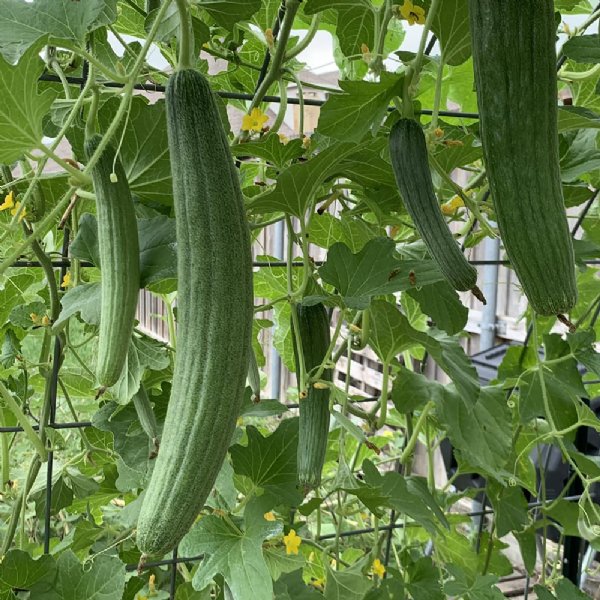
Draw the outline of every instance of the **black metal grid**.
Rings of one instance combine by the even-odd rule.
[[[55,341],[50,387],[50,417],[46,428],[59,430],[92,427],[91,421],[66,422],[60,423],[55,421],[56,417],[58,378],[62,348],[58,336]],[[175,599],[176,585],[177,565],[181,563],[197,562],[203,559],[204,555],[180,557],[175,547],[171,558],[145,562],[143,569],[165,566],[171,566],[169,587],[171,600]],[[51,535],[50,531],[53,465],[53,451],[48,454],[46,473],[46,498],[44,518],[44,552],[49,553]],[[60,260],[52,261],[52,267],[59,269],[61,281],[71,263],[68,256],[69,238],[69,230],[65,229]],[[393,531],[405,527],[404,523],[396,523],[396,513],[392,508],[389,524],[378,528],[379,531],[388,532],[384,562],[386,568],[388,564]],[[581,212],[572,231],[574,237],[599,193],[598,190],[589,200]],[[479,119],[478,113],[439,110],[437,115],[468,119]],[[87,80],[88,64],[84,61],[81,77],[67,75],[66,80],[69,84],[84,86]],[[216,94],[225,99],[254,100],[254,94],[220,91]],[[152,83],[141,83],[134,86],[135,90],[164,93],[165,86]],[[370,527],[339,532],[342,538],[373,533],[376,529]],[[279,267],[287,267],[287,261],[254,261],[254,267],[268,266]],[[42,267],[38,261],[18,260],[13,263],[13,267],[28,268]],[[257,89],[267,72],[271,54],[267,51],[260,71]],[[273,28],[275,39],[285,12],[285,3],[283,0]],[[507,266],[510,261],[502,260],[495,261],[473,260],[469,263],[477,266],[498,264]],[[482,510],[467,512],[465,516],[474,517],[494,514],[493,510],[484,506]],[[20,426],[0,427],[0,434],[18,433],[24,431]],[[40,76],[41,81],[60,83],[60,78],[49,73],[45,73]],[[313,106],[322,106],[326,101],[306,98],[303,104]],[[431,53],[437,39],[433,35],[427,44],[426,53]],[[263,102],[281,102],[280,96],[264,96]],[[102,86],[116,88],[123,87],[123,83],[103,82]],[[538,508],[544,505],[540,500],[528,503],[528,508]],[[336,534],[327,534],[317,537],[319,541],[335,538]],[[126,565],[126,571],[134,571],[139,568],[137,563]],[[565,501],[576,501],[580,499],[580,495],[566,496]],[[300,104],[300,98],[287,98],[288,104]],[[423,115],[430,115],[434,112],[429,109],[421,109],[417,112]],[[600,260],[583,261],[587,265],[600,265]],[[285,404],[287,409],[298,409],[297,403]],[[379,398],[363,398],[360,402],[372,402]],[[600,383],[600,380],[583,382],[587,385]],[[561,56],[557,68],[564,63],[565,57]],[[81,266],[94,266],[89,262],[80,262]],[[302,262],[294,262],[292,266],[303,266]],[[478,533],[479,538],[483,532],[480,526]],[[530,336],[528,335],[525,342],[526,347]],[[511,576],[499,580],[511,580]],[[39,425],[34,425],[34,429],[39,429]]]

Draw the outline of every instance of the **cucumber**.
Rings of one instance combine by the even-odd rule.
[[[412,119],[402,118],[393,125],[390,135],[390,158],[397,183],[406,208],[431,255],[450,284],[457,290],[464,291],[471,290],[476,297],[485,302],[477,284],[477,271],[465,258],[457,242],[452,235],[443,216],[439,203],[435,195],[429,166],[426,140],[421,126]]]
[[[101,273],[101,310],[96,371],[97,380],[103,388],[110,387],[118,381],[126,361],[129,345],[135,322],[135,314],[138,300],[140,277],[138,233],[134,205],[125,173],[120,160],[112,147],[108,145],[91,171],[96,198],[99,252]],[[94,154],[102,139],[98,134],[85,141],[85,152],[88,159]]]
[[[299,438],[297,454],[298,483],[305,493],[319,485],[326,452],[330,420],[329,403],[330,389],[319,389],[310,384],[306,397],[299,400]],[[292,320],[293,346],[296,363],[296,372],[299,373],[299,354],[296,336],[299,335],[306,372],[310,375],[311,370],[315,369],[324,361],[330,344],[330,327],[328,314],[323,304],[317,304],[313,306],[295,305],[298,321],[298,333],[294,329]],[[325,369],[320,379],[332,381],[332,369]]]
[[[243,399],[251,349],[253,313],[253,297],[251,245],[239,181],[214,96],[205,77],[192,69],[184,69],[172,74],[166,92],[167,127],[172,171],[178,253],[177,346],[172,389],[162,434],[161,447],[150,482],[146,491],[138,521],[137,543],[144,555],[161,555],[173,549],[193,524],[211,491],[229,447]]]
[[[153,409],[146,390],[142,383],[139,390],[133,397],[133,403],[141,426],[152,444],[152,449],[149,458],[154,459],[158,454],[160,443],[158,427]]]
[[[576,304],[577,295],[573,247],[565,210],[560,176],[557,119],[556,26],[553,0],[470,0],[469,6],[476,88],[480,118],[480,131],[487,174],[499,229],[506,252],[532,308],[541,315],[559,315],[567,312]]]

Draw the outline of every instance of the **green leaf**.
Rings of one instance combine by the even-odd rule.
[[[38,146],[42,141],[42,119],[48,112],[56,94],[53,90],[47,89],[42,93],[38,95],[38,78],[45,67],[38,54],[39,49],[31,48],[23,56],[17,66],[12,66],[0,57],[0,88],[5,91],[0,96],[0,163],[10,164],[18,160],[24,153]],[[32,6],[18,0],[18,4],[26,6]]]
[[[77,234],[70,245],[69,252],[71,257],[84,261],[88,261],[100,268],[100,258],[97,231],[97,220],[95,215],[89,213],[85,213],[80,216]]]
[[[449,565],[448,569],[453,577],[453,581],[448,581],[444,586],[445,593],[449,596],[463,597],[467,600],[502,600],[506,597],[494,584],[499,580],[496,575],[473,575],[461,569],[455,565]]]
[[[474,404],[461,394],[455,394],[444,387],[444,398],[437,403],[437,414],[443,428],[445,428],[455,450],[460,457],[464,457],[469,464],[498,479],[505,479],[513,474],[505,471],[505,464],[510,454],[512,445],[512,420],[510,410],[506,403],[505,392],[500,388],[482,388],[479,397]]]
[[[292,573],[284,575],[276,581],[274,586],[275,600],[318,600],[323,596],[312,587],[305,585],[302,576],[302,571],[298,570]]]
[[[539,600],[590,600],[590,597],[579,589],[569,580],[562,578],[554,585],[554,594],[539,584],[534,585],[534,592]]]
[[[568,40],[563,46],[563,53],[569,58],[577,62],[584,63],[596,63],[600,62],[600,36],[597,34],[590,34],[592,35],[575,36]]]
[[[151,218],[137,220],[140,252],[140,286],[152,290],[159,287],[162,294],[176,290],[177,267],[175,219],[161,215]]]
[[[440,571],[433,563],[431,557],[421,557],[407,569],[409,577],[409,581],[407,588],[414,600],[444,600],[445,597],[442,591],[440,581]]]
[[[12,593],[12,588],[17,588],[23,590],[29,590],[35,585],[46,585],[53,579],[56,568],[54,558],[48,555],[44,555],[35,560],[26,552],[16,549],[12,549],[4,556],[0,566],[0,598],[5,599],[11,599],[16,597]]]
[[[401,413],[406,414],[423,407],[428,401],[443,402],[444,398],[444,386],[438,382],[427,379],[426,377],[403,367],[400,367],[393,384],[391,396],[393,402],[397,410]]]
[[[29,329],[33,327],[34,323],[30,315],[34,314],[41,318],[47,314],[47,306],[42,302],[36,301],[31,303],[15,306],[11,311],[9,317],[9,322],[13,325],[25,329]]]
[[[340,81],[339,84],[344,93],[340,94],[332,94],[322,107],[320,113],[318,127],[319,133],[341,141],[350,142],[359,142],[369,130],[374,134],[380,126],[392,98],[401,93],[404,78],[383,72],[380,82],[354,81]]]
[[[101,297],[100,282],[80,285],[71,289],[61,298],[61,303],[62,309],[58,318],[53,325],[53,331],[58,331],[65,322],[74,314],[79,313],[83,321],[90,324],[98,325],[100,321],[100,313]]]
[[[387,500],[387,505],[401,513],[407,515],[432,534],[439,530],[441,525],[448,528],[448,523],[443,513],[428,489],[426,481],[419,477],[407,476],[394,472],[387,472],[382,475],[370,461],[366,460],[362,463],[362,469],[365,475],[364,480],[370,487],[379,491]]]
[[[310,15],[330,9],[336,10],[337,16],[336,32],[342,53],[347,57],[351,57],[355,60],[363,55],[361,49],[363,44],[373,51],[374,45],[375,9],[369,0],[308,0],[304,8],[305,14]]]
[[[161,294],[176,290],[176,245],[175,220],[162,215],[149,218],[137,219],[140,259],[140,288],[158,289]],[[101,267],[98,247],[97,228],[97,221],[95,216],[85,212],[80,219],[79,230],[70,247],[70,255],[81,260],[90,261],[96,266]]]
[[[160,202],[168,205],[172,204],[172,183],[166,126],[166,116],[164,99],[152,104],[144,97],[136,95],[132,101],[119,154],[124,167],[131,190],[142,199]],[[102,105],[98,117],[101,131],[106,131],[112,122],[119,106],[121,100],[115,97],[110,99]]]
[[[436,35],[439,41],[444,63],[453,66],[457,66],[468,60],[471,55],[471,41],[467,3],[462,0],[443,0],[440,4],[432,24],[432,30]]]
[[[406,292],[418,302],[423,312],[431,317],[437,327],[443,330],[450,335],[456,334],[463,330],[468,320],[468,309],[462,303],[456,291],[445,280],[440,282],[417,289],[410,289]]]
[[[305,560],[303,554],[294,555],[292,554],[288,555],[282,548],[266,547],[263,551],[264,557],[272,579],[275,581],[279,579],[282,574],[290,573],[302,568],[305,564]]]
[[[564,182],[572,182],[579,178],[583,175],[600,167],[600,151],[596,146],[597,131],[593,129],[583,129],[561,135],[560,150],[561,177]]]
[[[36,277],[32,271],[21,271],[16,275],[2,280],[2,286],[0,289],[0,323],[4,324],[8,319],[10,314],[14,307],[24,302],[24,295],[29,287],[36,281]]]
[[[97,600],[122,600],[126,577],[125,564],[117,557],[100,554],[96,556],[85,565],[81,564],[75,555],[70,549],[60,555],[56,563],[57,571],[51,589],[45,588],[40,589],[36,587],[35,594],[32,590],[32,596],[38,600]]]
[[[119,456],[117,463],[118,475],[115,484],[118,490],[124,492],[142,486],[146,481],[150,467],[149,455],[151,443],[141,427],[136,427],[139,421],[133,403],[121,407],[115,402],[107,402],[93,415],[92,422],[94,427],[100,430],[112,433],[114,450]],[[166,404],[166,399],[154,396],[152,400],[155,405],[155,409]],[[159,410],[155,410],[158,419]]]
[[[232,146],[231,151],[234,156],[251,156],[261,158],[280,168],[284,167],[293,160],[300,157],[304,154],[304,149],[300,138],[290,140],[284,144],[277,133],[271,132],[264,136],[258,140],[241,143]]]
[[[559,117],[558,124],[559,132],[567,131],[573,129],[600,129],[600,115],[586,108],[578,106],[565,106],[559,108]]]
[[[138,390],[145,370],[161,371],[167,368],[170,362],[166,349],[161,343],[146,336],[133,335],[130,342],[127,359],[119,379],[110,389],[111,396],[122,404],[127,403]]]
[[[247,446],[236,444],[230,450],[233,467],[236,474],[248,477],[256,486],[265,490],[280,501],[295,505],[300,503],[301,496],[296,487],[297,475],[296,458],[298,438],[298,422],[296,418],[283,420],[276,431],[267,437],[263,437],[255,427],[249,425],[246,429],[248,440]]]
[[[332,569],[328,563],[326,566],[327,572],[324,594],[325,600],[361,600],[364,596],[373,586],[373,582],[366,578],[362,573],[360,569],[355,566],[342,571]]]
[[[496,527],[499,538],[511,532],[522,531],[529,522],[528,506],[521,487],[510,487],[502,486],[493,481],[488,481],[488,495],[495,510],[496,520]]]
[[[273,593],[272,581],[263,555],[262,544],[265,539],[279,534],[283,528],[281,522],[268,522],[260,515],[246,511],[244,530],[213,515],[203,517],[184,538],[179,546],[181,553],[191,557],[203,553],[206,557],[197,569],[192,582],[195,589],[202,590],[209,585],[216,573],[223,576],[236,600],[254,600],[258,598],[271,598]]]
[[[88,0],[76,2],[72,0],[38,0],[28,3],[21,0],[3,0],[0,16],[0,52],[6,61],[13,63],[18,61],[24,53],[42,37],[49,35],[56,40],[66,40],[83,43],[87,32],[116,20],[116,0]],[[24,101],[26,96],[18,97]]]
[[[221,26],[229,30],[233,29],[234,25],[240,22],[249,20],[261,7],[261,0],[196,0],[197,5],[204,10]]]
[[[318,270],[322,279],[336,288],[348,308],[363,309],[369,306],[371,297],[405,290],[415,286],[424,286],[444,279],[436,264],[430,260],[402,260],[395,252],[395,244],[390,238],[374,238],[367,243],[359,253],[353,254],[350,248],[344,243],[336,243],[329,250],[326,263]]]
[[[388,302],[381,300],[372,301],[370,312],[370,331],[369,344],[384,364],[389,364],[397,355],[419,343],[412,336],[413,330],[404,316],[399,312],[397,308]]]
[[[248,201],[248,206],[253,212],[264,213],[283,212],[301,218],[312,200],[317,190],[325,180],[337,172],[341,160],[356,149],[355,144],[333,144],[306,162],[298,163],[292,165],[280,173],[275,189],[263,195],[256,196]]]
[[[6,369],[10,368],[14,364],[16,359],[21,353],[21,345],[19,340],[12,329],[7,329],[5,333],[4,338],[0,352],[0,365]]]

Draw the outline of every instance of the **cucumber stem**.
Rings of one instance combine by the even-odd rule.
[[[180,17],[179,52],[178,70],[193,68],[194,64],[193,57],[194,41],[194,37],[187,0],[175,0]]]

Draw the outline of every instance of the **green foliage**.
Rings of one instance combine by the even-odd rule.
[[[167,83],[167,74],[177,71],[183,21],[176,3],[135,0],[4,0],[0,17],[0,167],[0,380],[8,392],[0,400],[0,428],[31,423],[29,433],[0,433],[0,598],[131,600],[170,597],[171,564],[134,570],[154,534],[172,539],[156,550],[158,561],[186,531],[177,555],[186,561],[175,573],[175,600],[293,599],[420,600],[500,600],[499,579],[514,570],[509,557],[520,551],[525,570],[536,578],[548,527],[598,544],[600,508],[588,495],[600,477],[599,460],[576,449],[584,427],[600,431],[600,422],[583,399],[600,395],[600,372],[597,268],[588,262],[600,258],[598,131],[600,127],[597,16],[590,0],[554,0],[551,37],[566,60],[558,72],[560,97],[573,99],[554,116],[555,90],[548,96],[552,111],[525,104],[539,86],[540,68],[509,94],[500,83],[482,87],[502,102],[493,112],[478,104],[475,79],[481,30],[470,31],[468,3],[456,0],[412,0],[420,21],[430,15],[428,36],[407,21],[405,0],[289,0],[275,42],[269,39],[281,1],[195,0],[188,5],[195,71],[207,76],[191,89],[187,111],[144,86]],[[484,386],[468,354],[477,349],[478,308],[450,285],[429,251],[397,186],[388,140],[400,117],[415,114],[425,143],[418,162],[403,146],[403,166],[429,186],[429,210],[445,204],[441,223],[470,259],[483,259],[482,245],[503,220],[486,193],[502,160],[483,161],[489,133],[511,122],[517,131],[510,173],[503,179],[518,209],[537,180],[516,155],[547,156],[547,135],[558,135],[559,189],[572,224],[585,207],[574,245],[578,299],[567,317],[579,327],[571,334],[555,319],[511,312],[507,336],[535,324],[527,346],[511,345],[491,383]],[[120,346],[127,363],[116,383],[98,399],[95,377],[103,287],[110,278],[99,244],[97,206],[84,148],[85,131],[106,135],[116,152],[106,174],[120,161],[130,186],[135,214],[139,284],[145,296],[137,327]],[[584,491],[581,500],[551,499],[535,472],[534,456],[545,447],[556,448]],[[274,386],[275,353],[320,399],[318,445],[302,436],[303,402],[292,378]],[[304,136],[280,136],[276,117],[280,82],[292,95],[325,102],[304,107]],[[331,325],[321,322],[320,351],[302,334],[304,369],[295,365],[290,319],[293,306],[302,314],[332,312]],[[306,71],[294,49],[306,37],[311,51],[331,37],[339,84]],[[585,598],[583,592],[554,573],[534,590],[544,600]],[[481,488],[467,487],[471,474],[484,479],[489,516],[481,534],[466,514]],[[299,484],[298,448],[317,453],[321,484],[308,491]],[[539,201],[548,195],[536,188],[536,213],[517,224],[526,231],[527,257],[548,242],[541,238]],[[438,480],[436,448],[451,445],[457,468],[451,481]],[[506,44],[508,65],[486,59],[497,78],[533,63],[516,59],[514,43]],[[269,114],[263,130],[239,131],[241,114],[256,108]],[[256,253],[252,286],[245,231],[236,226],[248,219]],[[326,390],[311,385],[332,339],[332,354],[319,379],[333,375]],[[502,268],[499,275],[511,302],[518,287],[515,274]],[[253,102],[238,94],[255,95],[266,52],[270,53],[267,82]],[[250,344],[258,361],[251,387],[244,385]],[[32,443],[53,450],[50,478]],[[297,99],[285,107],[285,124],[299,128]],[[494,32],[514,39],[503,5],[502,23]],[[90,421],[84,428],[45,426],[49,422]],[[35,215],[36,191],[44,194],[45,215]],[[483,115],[483,120],[447,114],[448,109]],[[438,40],[428,58],[419,52],[433,36]],[[459,191],[468,205],[446,210]],[[565,15],[579,24],[566,36]],[[550,50],[544,77],[556,66]],[[283,247],[271,237],[283,229]],[[485,127],[491,113],[501,125]],[[251,287],[255,306],[250,329]]]

